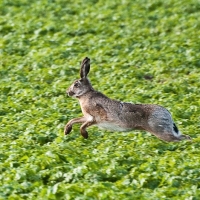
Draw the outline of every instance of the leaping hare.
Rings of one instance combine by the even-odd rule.
[[[72,129],[72,125],[76,123],[80,123],[82,124],[80,128],[81,135],[85,138],[88,138],[88,133],[86,130],[87,127],[94,125],[96,125],[101,128],[106,129],[113,131],[129,131],[137,129],[138,130],[145,130],[151,133],[160,139],[169,142],[177,142],[183,140],[191,140],[190,136],[181,134],[174,122],[168,110],[158,105],[150,104],[135,104],[117,101],[109,98],[103,94],[95,90],[92,86],[87,76],[90,70],[90,60],[87,56],[82,62],[80,72],[80,79],[75,81],[69,88],[67,91],[67,95],[78,98],[83,114],[83,117],[75,118],[69,121],[66,125],[64,131],[65,134],[69,134]]]

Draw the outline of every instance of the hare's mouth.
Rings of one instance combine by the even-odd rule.
[[[76,94],[72,91],[70,91],[66,93],[70,96],[74,96]]]

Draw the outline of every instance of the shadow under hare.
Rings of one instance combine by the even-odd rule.
[[[191,140],[190,136],[181,134],[173,120],[171,115],[169,111],[163,107],[158,105],[152,104],[135,104],[129,103],[113,100],[109,98],[103,94],[95,90],[92,86],[87,76],[90,70],[90,60],[87,56],[82,62],[80,72],[80,79],[76,80],[69,88],[67,91],[68,96],[76,97],[79,101],[82,110],[83,116],[78,118],[71,119],[66,125],[64,131],[65,134],[69,134],[71,132],[73,124],[78,123],[82,124],[80,128],[81,135],[85,138],[88,138],[88,132],[86,131],[87,127],[94,125],[98,126],[100,128],[107,129],[113,131],[121,131],[144,130],[150,132],[158,138],[165,141],[170,142],[177,142],[183,140]]]

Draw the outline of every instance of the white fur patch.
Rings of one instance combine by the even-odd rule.
[[[84,112],[84,117],[85,117],[87,121],[93,121],[93,116],[89,115],[91,114],[85,113]]]
[[[121,132],[130,131],[131,129],[126,128],[118,126],[118,125],[112,123],[106,122],[100,122],[102,123],[98,123],[97,126],[102,129],[106,129],[112,131],[117,131]]]

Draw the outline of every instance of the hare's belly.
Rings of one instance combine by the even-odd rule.
[[[117,124],[106,122],[102,122],[100,123],[95,124],[99,127],[99,128],[108,130],[112,131],[116,131],[123,132],[133,130],[130,128],[122,127]]]

